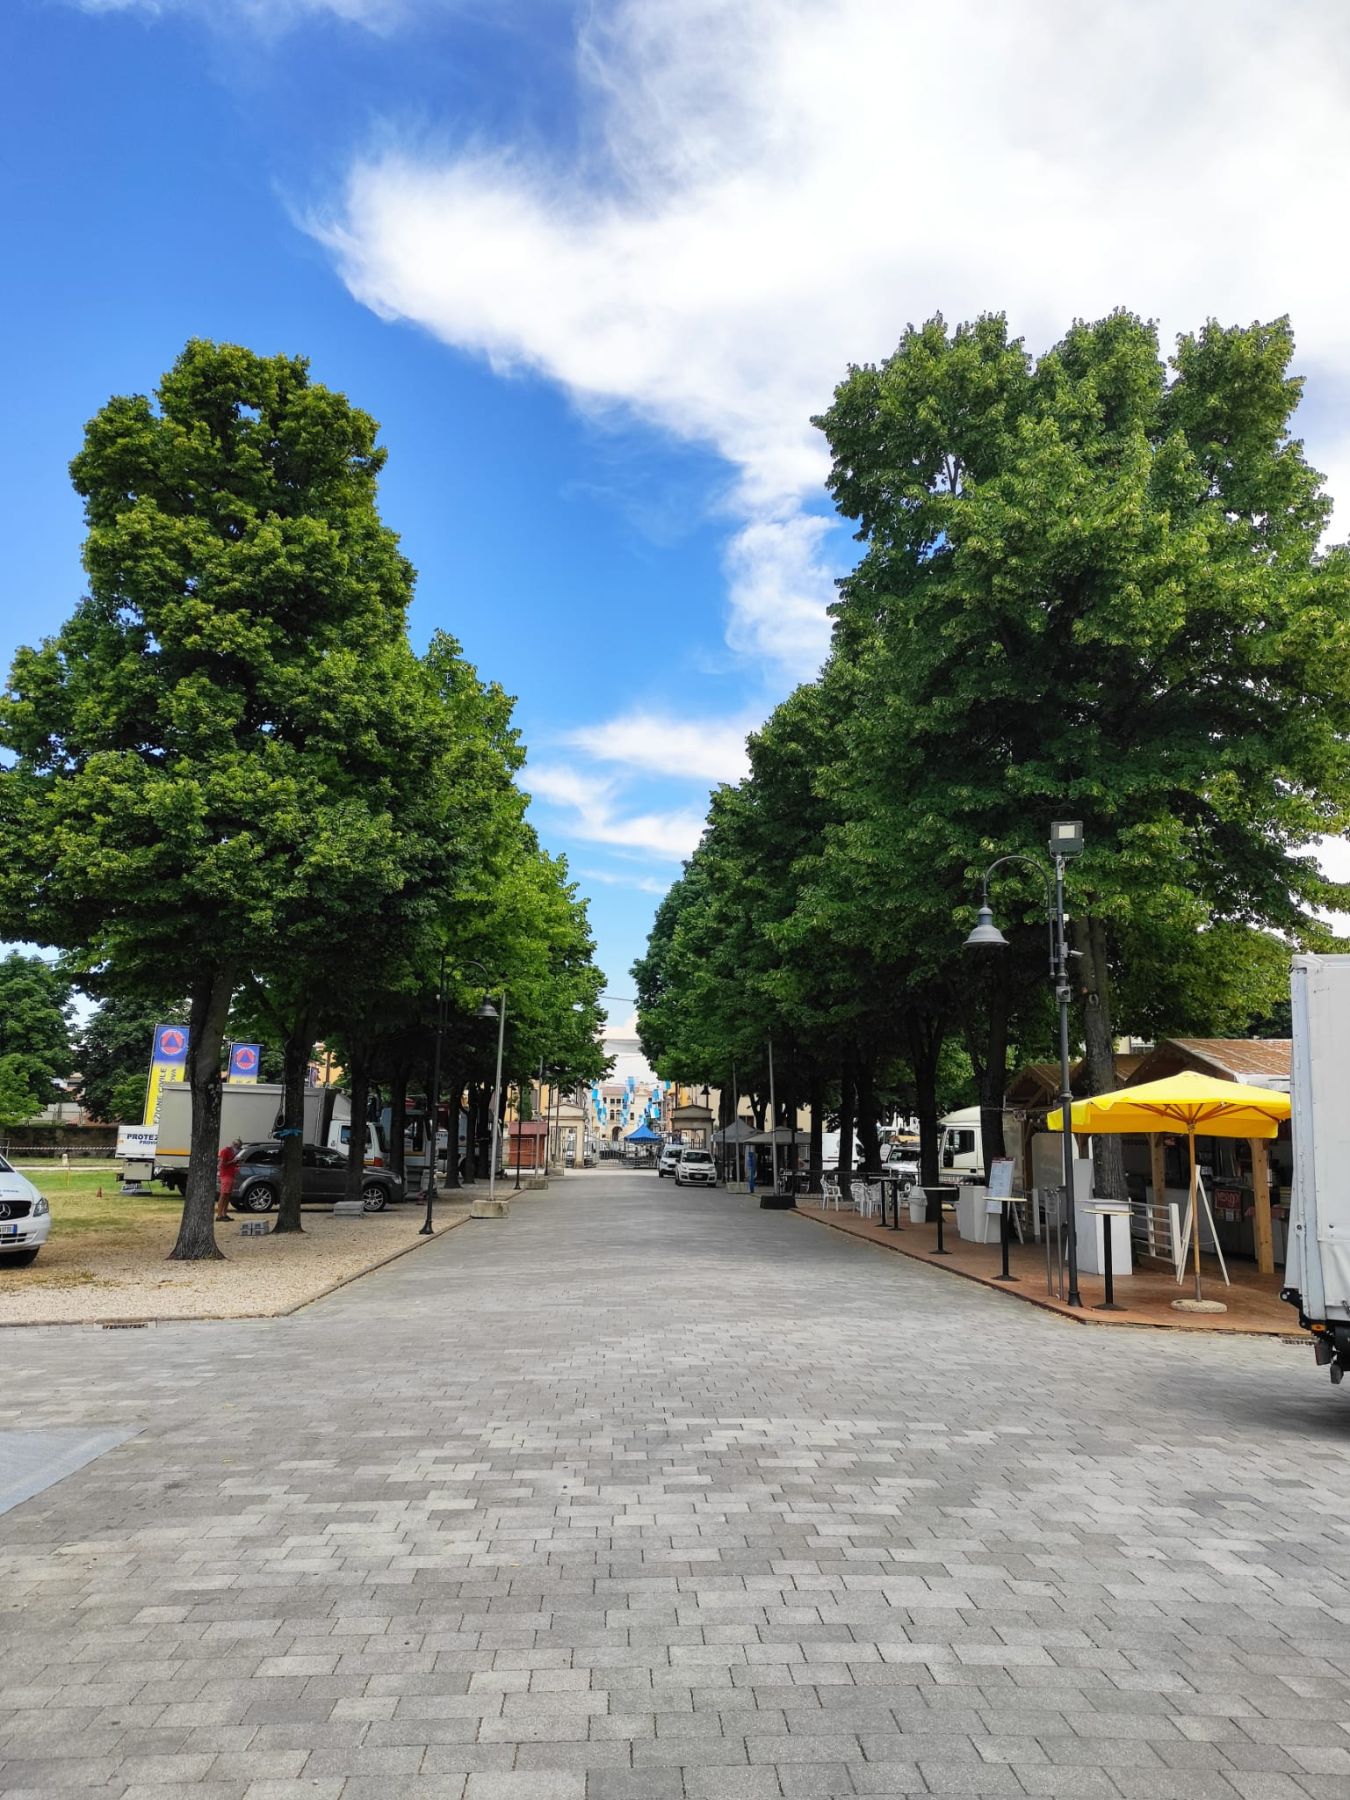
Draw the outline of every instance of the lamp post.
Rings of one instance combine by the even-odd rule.
[[[1067,1249],[1068,1305],[1082,1308],[1083,1302],[1079,1291],[1071,1118],[1072,1105],[1069,1038],[1070,960],[1064,909],[1064,874],[1066,859],[1080,853],[1083,847],[1082,824],[1078,821],[1056,821],[1051,824],[1049,849],[1053,860],[1053,876],[1037,858],[1015,852],[996,859],[985,872],[982,884],[982,901],[975,926],[965,941],[965,949],[1006,947],[1006,939],[995,924],[989,904],[989,880],[996,869],[1006,863],[1020,862],[1033,867],[1045,882],[1048,920],[1050,929],[1050,978],[1054,988],[1059,1011],[1060,1102],[1063,1131],[1063,1159]]]

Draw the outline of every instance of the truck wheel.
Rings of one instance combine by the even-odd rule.
[[[381,1211],[387,1206],[387,1191],[380,1183],[368,1182],[362,1189],[361,1197],[364,1212],[371,1213]]]
[[[266,1182],[259,1182],[248,1187],[234,1204],[245,1210],[256,1213],[266,1213],[272,1211],[278,1204],[278,1192]]]
[[[0,1268],[7,1266],[27,1267],[31,1265],[35,1260],[38,1254],[40,1246],[4,1254],[0,1259]]]

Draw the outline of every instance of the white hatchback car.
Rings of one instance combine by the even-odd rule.
[[[675,1180],[677,1185],[717,1185],[717,1167],[711,1154],[706,1148],[684,1147],[675,1169]]]
[[[48,1202],[38,1189],[0,1156],[0,1267],[8,1264],[24,1266],[32,1263],[48,1236],[51,1221]]]

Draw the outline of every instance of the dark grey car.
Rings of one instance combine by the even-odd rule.
[[[258,1213],[274,1210],[280,1202],[283,1146],[278,1142],[261,1142],[242,1147],[231,1203],[236,1210]],[[302,1205],[332,1205],[346,1196],[347,1155],[323,1147],[304,1145],[302,1155]],[[360,1191],[363,1208],[370,1213],[382,1210],[391,1202],[404,1199],[403,1181],[387,1169],[365,1168]]]

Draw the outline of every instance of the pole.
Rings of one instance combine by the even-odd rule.
[[[776,1132],[777,1128],[772,1036],[768,1037],[768,1060],[770,1095],[770,1116],[771,1160],[774,1194],[778,1192],[778,1168]]]
[[[506,1006],[506,994],[503,988],[501,996],[495,1078],[493,1093],[490,1144],[489,1203],[495,1199],[495,1181],[497,1169],[500,1120],[500,1100]]]
[[[1200,1217],[1198,1209],[1198,1176],[1195,1129],[1193,1122],[1188,1129],[1190,1164],[1190,1197],[1195,1287],[1195,1300],[1199,1302],[1203,1300],[1202,1289],[1200,1237]]]
[[[520,1184],[521,1162],[521,1148],[523,1133],[523,1117],[520,1102],[520,1088],[518,1083],[517,1118],[517,1135],[514,1190],[519,1192]]]
[[[1072,1129],[1072,1100],[1070,1067],[1069,1004],[1070,998],[1069,961],[1064,910],[1064,857],[1057,853],[1055,857],[1055,912],[1056,994],[1059,1012],[1060,1061],[1060,1102],[1063,1131],[1063,1150],[1068,1278],[1067,1305],[1082,1308],[1083,1301],[1079,1292],[1074,1181],[1074,1139]]]
[[[429,1134],[426,1185],[426,1213],[419,1235],[433,1235],[433,1206],[436,1195],[438,1140],[438,1107],[444,1012],[444,975],[445,957],[443,951],[440,962],[436,1003],[436,1025],[428,1125]],[[400,1121],[391,1121],[391,1128],[401,1130],[403,1125]]]

